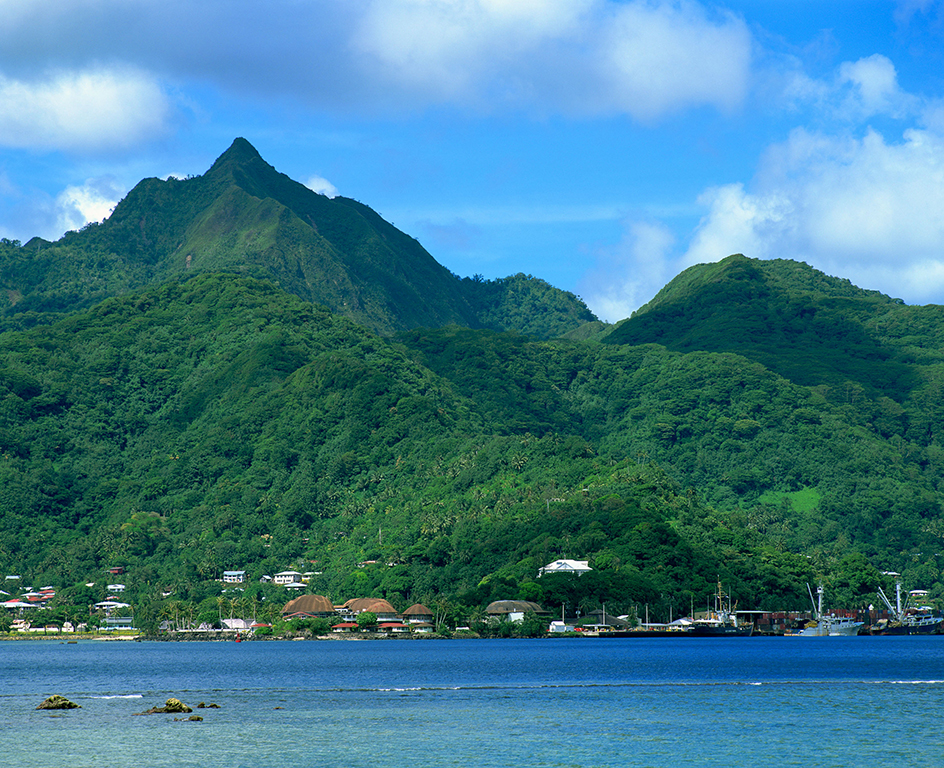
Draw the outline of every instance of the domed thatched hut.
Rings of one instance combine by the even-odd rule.
[[[344,603],[344,607],[349,612],[354,615],[367,611],[374,613],[379,621],[388,621],[398,619],[399,615],[395,608],[385,599],[368,597],[369,598],[356,598],[349,600]]]
[[[434,619],[433,612],[423,604],[414,604],[403,612],[403,619],[410,623],[432,623]]]
[[[534,613],[539,615],[548,613],[538,604],[530,601],[516,600],[500,600],[490,603],[486,608],[486,612],[489,616],[518,622],[522,621],[527,613]]]
[[[293,599],[284,606],[281,613],[283,619],[302,617],[307,618],[330,617],[335,616],[335,611],[331,601],[326,597],[321,595],[307,594]]]

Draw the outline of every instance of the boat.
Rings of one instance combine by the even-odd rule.
[[[822,607],[824,588],[822,584],[818,585],[817,600],[813,599],[811,588],[808,583],[808,589],[814,610],[814,619],[808,622],[802,627],[798,629],[785,631],[785,636],[819,637],[832,636],[855,636],[865,623],[849,618],[823,614]]]
[[[894,606],[879,586],[878,595],[885,604],[892,615],[890,619],[881,619],[869,629],[872,635],[902,635],[933,634],[940,633],[944,624],[944,616],[934,615],[932,606],[914,606],[910,605],[911,600],[926,597],[928,593],[924,590],[913,590],[903,606],[902,602],[901,581],[897,574],[889,574],[896,576],[896,602]]]
[[[610,631],[599,635],[616,638],[649,638],[684,637],[692,635],[692,619],[683,618],[667,623],[658,623],[642,622],[635,627]]]
[[[696,619],[691,623],[690,632],[693,637],[750,637],[753,632],[753,624],[749,622],[738,622],[735,612],[732,608],[730,595],[725,593],[719,580],[714,598],[714,607],[702,618]]]

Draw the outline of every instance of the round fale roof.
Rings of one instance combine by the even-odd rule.
[[[539,604],[530,601],[516,600],[500,600],[490,603],[486,608],[486,613],[491,614],[524,613],[530,612],[539,613],[545,613]]]
[[[397,614],[395,609],[386,599],[367,597],[369,598],[355,598],[345,602],[344,606],[354,613],[359,613],[367,611],[377,614]]]
[[[334,608],[330,600],[321,595],[307,594],[298,597],[288,602],[282,609],[283,614],[299,613],[320,614],[334,614]]]

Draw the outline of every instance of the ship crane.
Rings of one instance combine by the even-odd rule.
[[[810,585],[807,582],[807,587],[813,608],[814,614],[814,619],[818,621],[822,619],[822,604],[824,588],[821,582],[818,586],[817,593],[818,601],[814,599]]]
[[[897,574],[893,574],[896,576],[896,604],[894,607],[880,586],[878,589],[878,595],[885,604],[890,612],[894,615],[896,621],[901,622],[904,614],[901,597],[901,581]]]

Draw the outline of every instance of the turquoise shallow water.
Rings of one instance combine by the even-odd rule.
[[[688,765],[944,765],[944,637],[874,638],[785,638],[644,640],[564,639],[528,641],[337,641],[217,643],[128,643],[33,641],[0,643],[0,765],[21,766],[331,766],[652,766],[683,762]],[[169,715],[134,716],[173,695],[193,706],[201,701],[219,703],[220,710],[200,710],[202,723],[177,722]],[[80,710],[52,713],[33,709],[51,693],[59,693],[82,705]]]

